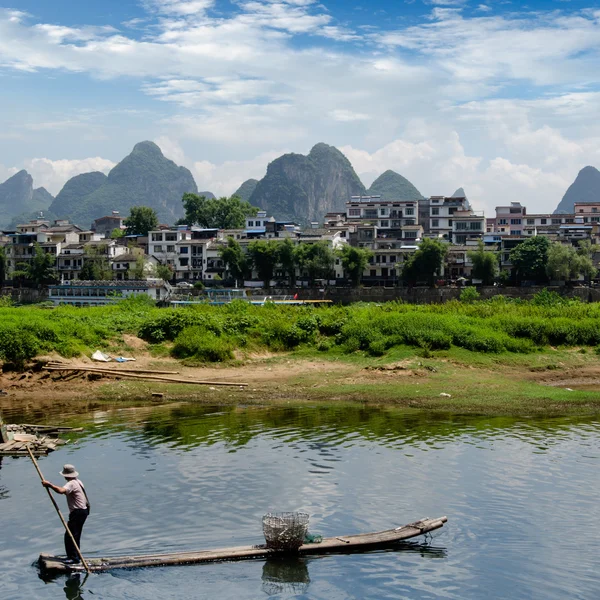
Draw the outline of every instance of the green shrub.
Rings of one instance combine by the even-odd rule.
[[[233,349],[227,341],[214,333],[203,329],[199,327],[188,327],[181,331],[175,340],[172,350],[172,355],[178,358],[191,358],[205,362],[223,362],[233,358]]]
[[[39,344],[34,334],[30,331],[18,329],[11,327],[2,327],[0,330],[0,359],[15,366],[22,367],[26,361],[33,359],[38,353],[40,349]]]
[[[382,356],[386,353],[386,349],[387,351],[385,340],[373,340],[369,345],[367,351],[369,355],[377,357]]]
[[[467,303],[471,303],[475,301],[480,299],[480,295],[474,286],[470,286],[465,288],[461,291],[460,298],[460,302]]]

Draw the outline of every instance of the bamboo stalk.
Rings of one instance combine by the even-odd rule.
[[[125,372],[142,374],[145,373],[172,375],[180,374],[178,371],[164,371],[144,369],[116,369],[99,367],[77,366],[68,366],[55,363],[49,363],[42,368],[46,370],[82,371],[103,372],[105,371],[122,373]]]
[[[163,377],[158,375],[146,375],[140,374],[130,371],[119,371],[110,369],[100,370],[102,369],[93,370],[87,369],[87,371],[105,375],[110,375],[118,377],[129,377],[134,379],[138,379],[150,381],[155,381],[171,383],[180,383],[194,385],[232,386],[237,387],[241,386],[246,387],[248,383],[228,382],[203,381],[183,379],[181,378]],[[62,370],[52,367],[43,367],[47,370]]]
[[[90,569],[83,556],[78,545],[73,536],[49,488],[45,488],[57,512],[66,531],[70,537],[80,559],[87,573],[91,573]],[[42,482],[44,481],[44,478],[36,460],[30,449],[29,445],[27,445],[27,450]]]

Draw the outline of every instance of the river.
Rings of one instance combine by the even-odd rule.
[[[84,432],[70,435],[70,443],[39,461],[45,476],[57,483],[64,481],[58,474],[64,463],[74,463],[88,491],[93,510],[84,529],[82,547],[88,556],[195,550],[262,542],[261,517],[268,511],[302,510],[311,514],[310,533],[335,536],[390,528],[424,517],[449,516],[445,528],[391,551],[279,561],[255,561],[116,571],[109,573],[42,580],[33,562],[41,552],[62,553],[62,526],[28,458],[3,458],[0,467],[0,595],[4,600],[22,598],[114,599],[218,598],[222,600],[268,598],[353,599],[372,598],[532,599],[597,598],[600,594],[600,422],[593,418],[500,418],[439,415],[357,405],[247,408],[210,407],[184,403],[138,407],[95,406],[78,409],[63,406],[44,412],[3,408],[4,421],[82,424]],[[57,499],[66,513],[64,496]]]

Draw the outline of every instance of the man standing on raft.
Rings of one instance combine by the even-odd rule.
[[[78,478],[79,473],[75,469],[73,465],[65,464],[60,474],[68,481],[62,488],[46,480],[41,481],[43,486],[51,489],[56,493],[66,495],[69,513],[68,527],[78,547],[80,548],[80,540],[83,526],[90,512],[90,507],[84,487],[82,483]],[[64,539],[65,549],[67,557],[66,563],[71,564],[76,564],[80,562],[77,551],[69,534],[65,532]]]

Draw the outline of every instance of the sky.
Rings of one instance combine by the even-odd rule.
[[[532,212],[551,212],[583,166],[600,166],[600,2],[572,0],[512,1],[421,0],[4,0],[0,0],[0,182],[24,167],[34,176],[34,184],[56,194],[69,177],[95,169],[107,172],[141,140],[154,140],[168,157],[191,170],[200,189],[220,195],[232,194],[247,177],[262,178],[270,161],[287,152],[307,153],[318,141],[335,146],[347,156],[366,186],[388,168],[405,176],[425,195],[448,195],[463,186],[474,208],[491,214],[496,206],[519,200]]]

